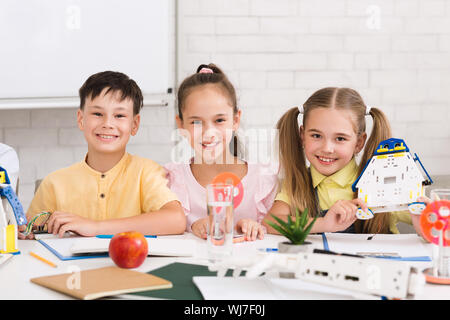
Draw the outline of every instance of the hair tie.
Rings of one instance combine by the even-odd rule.
[[[304,114],[304,110],[303,106],[298,106],[298,110],[300,114]]]
[[[367,108],[366,109],[366,113],[365,114],[366,116],[370,115],[371,109],[371,107]]]
[[[214,73],[212,69],[207,67],[203,67],[199,72],[200,73]]]

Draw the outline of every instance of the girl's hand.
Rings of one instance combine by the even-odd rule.
[[[203,239],[207,239],[207,226],[208,218],[203,218],[195,221],[191,226],[192,231],[194,234],[195,235]]]
[[[356,210],[360,207],[365,211],[367,211],[367,206],[363,200],[357,198],[352,200],[339,200],[335,202],[333,206],[329,209],[324,218],[325,225],[325,229],[329,232],[343,231],[349,227],[357,220],[356,215]]]
[[[243,233],[247,241],[255,241],[256,239],[257,238],[261,240],[264,238],[264,232],[265,234],[264,228],[261,224],[251,219],[240,219],[236,225],[236,229],[238,233],[239,232]]]
[[[56,211],[53,212],[48,221],[48,233],[58,234],[60,238],[63,237],[65,232],[70,231],[74,232],[82,236],[94,236],[98,234],[98,222],[93,220],[88,219],[74,214],[64,212]]]

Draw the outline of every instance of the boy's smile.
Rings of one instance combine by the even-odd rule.
[[[96,135],[99,139],[100,140],[106,143],[112,142],[120,137],[117,135],[112,135],[100,134],[96,134]]]

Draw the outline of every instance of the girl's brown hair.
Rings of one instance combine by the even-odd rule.
[[[284,187],[291,204],[291,214],[295,213],[295,208],[308,208],[311,216],[318,216],[320,212],[318,201],[307,166],[299,130],[298,117],[300,110],[295,107],[287,111],[280,119],[277,124],[279,136],[279,150],[281,166],[284,170]],[[354,130],[358,136],[366,132],[365,116],[367,108],[361,96],[354,89],[346,88],[327,87],[317,91],[303,104],[303,124],[305,124],[311,111],[317,108],[333,108],[351,110],[353,115]],[[380,142],[391,137],[391,129],[387,118],[383,112],[376,108],[371,108],[370,113],[373,119],[373,128],[364,150],[359,166],[358,175],[360,174]],[[375,215],[373,219],[364,221],[360,220],[355,222],[355,231],[361,233],[387,233],[389,226],[389,213]]]
[[[196,88],[203,85],[213,84],[220,88],[228,98],[233,109],[233,115],[238,114],[237,98],[235,88],[221,69],[213,63],[208,64],[201,64],[197,69],[195,73],[183,80],[183,81],[178,89],[177,96],[177,103],[178,115],[181,120],[183,120],[183,111],[185,107],[185,101],[189,94]],[[232,141],[230,144],[230,150],[234,156],[238,156],[238,150],[239,142],[237,137],[234,133]],[[212,72],[201,72],[204,68],[212,70]]]

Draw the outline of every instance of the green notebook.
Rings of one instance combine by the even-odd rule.
[[[169,289],[162,289],[154,291],[145,291],[129,294],[133,295],[151,297],[165,299],[190,300],[203,300],[203,297],[191,278],[195,276],[216,276],[218,272],[213,272],[209,271],[207,266],[175,262],[157,269],[153,270],[148,273],[162,278],[172,282],[173,287]],[[232,270],[228,270],[225,276],[232,276]]]

